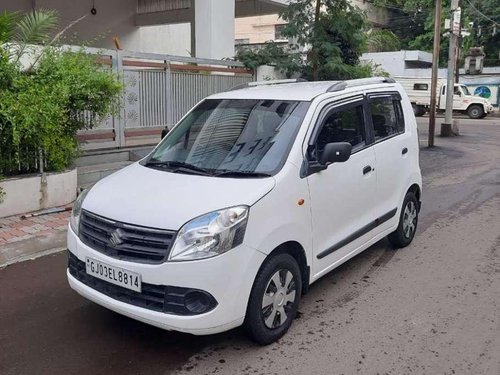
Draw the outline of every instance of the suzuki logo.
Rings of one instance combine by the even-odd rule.
[[[123,243],[124,241],[123,236],[124,238],[124,234],[122,230],[120,229],[115,229],[117,230],[113,231],[110,237],[109,241],[113,246],[117,246]]]

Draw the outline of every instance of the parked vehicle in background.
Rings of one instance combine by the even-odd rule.
[[[455,84],[454,91],[453,110],[467,115],[473,119],[478,119],[483,118],[493,111],[493,106],[487,99],[477,96],[471,95],[466,85],[460,84]],[[415,116],[422,116],[430,110],[431,94],[431,78],[418,78],[396,77],[397,82],[401,84],[406,92],[411,102]],[[438,79],[438,105],[437,110],[444,112],[446,109],[446,79]]]
[[[301,297],[310,284],[386,236],[395,247],[409,246],[415,234],[420,207],[422,179],[419,164],[419,146],[416,122],[409,99],[399,84],[387,77],[340,82],[263,82],[208,97],[187,114],[146,158],[100,181],[75,202],[68,234],[69,263],[67,274],[70,286],[83,296],[114,311],[158,327],[200,335],[222,332],[243,324],[252,338],[260,344],[269,344],[284,335],[295,318]]]

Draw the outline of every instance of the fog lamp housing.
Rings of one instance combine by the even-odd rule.
[[[202,314],[209,311],[213,309],[213,307],[217,304],[215,300],[209,293],[199,290],[193,290],[185,294],[184,302],[184,306],[191,314],[195,315]]]

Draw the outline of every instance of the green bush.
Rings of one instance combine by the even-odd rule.
[[[28,70],[22,70],[21,66],[9,59],[6,52],[0,49],[0,174],[8,175],[38,171],[37,162],[40,151],[43,155],[46,169],[50,171],[64,170],[70,166],[77,154],[78,144],[75,137],[78,130],[92,128],[100,119],[112,113],[117,108],[122,87],[117,76],[96,62],[96,56],[87,54],[82,50],[75,52],[50,47],[45,49],[38,58],[36,66]]]
[[[64,170],[71,165],[78,151],[78,143],[75,137],[79,130],[91,128],[97,124],[100,118],[110,115],[117,109],[122,88],[119,78],[108,67],[104,67],[97,63],[97,56],[85,53],[83,49],[76,52],[54,46],[67,30],[81,19],[75,21],[52,37],[57,28],[57,13],[50,10],[37,10],[25,14],[4,12],[0,13],[0,175],[6,176],[24,173],[37,172],[40,168],[39,164],[42,159],[44,170],[55,171]]]

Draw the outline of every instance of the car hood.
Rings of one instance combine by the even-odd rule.
[[[482,102],[486,104],[490,104],[490,101],[488,99],[475,95],[465,95],[464,97],[467,99]]]
[[[89,191],[82,205],[83,209],[110,219],[127,223],[163,229],[178,230],[188,221],[203,214],[220,209],[238,205],[252,205],[275,187],[275,181],[274,177],[264,178],[234,178],[212,177],[174,173],[147,168],[139,164],[135,163],[111,175],[100,181]]]

